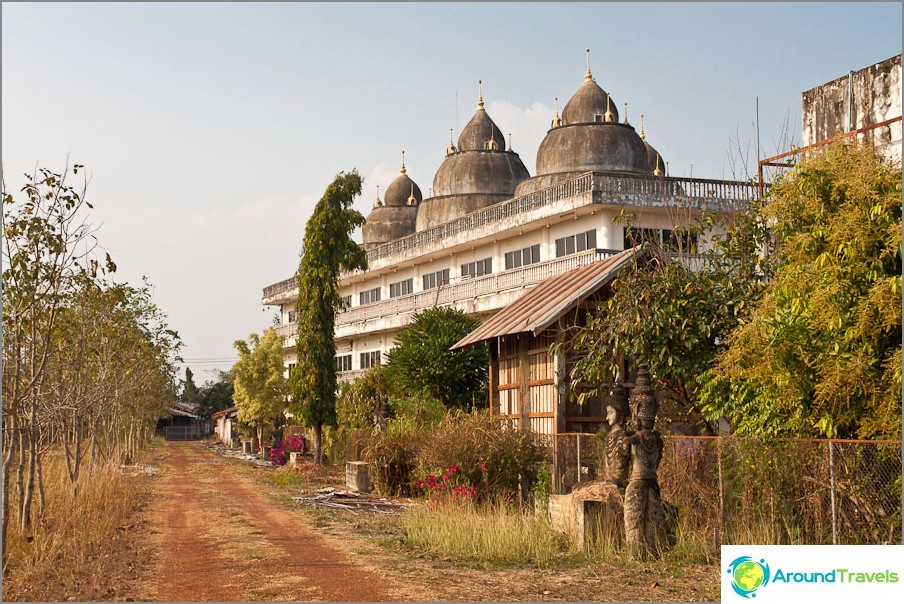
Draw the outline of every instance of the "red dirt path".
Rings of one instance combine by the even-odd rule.
[[[159,601],[390,601],[394,596],[385,590],[382,579],[350,561],[346,555],[327,544],[304,518],[280,508],[257,491],[249,479],[231,472],[221,460],[196,443],[168,442],[169,457],[152,505],[151,524],[161,529],[156,538],[161,552],[154,585],[148,589]]]

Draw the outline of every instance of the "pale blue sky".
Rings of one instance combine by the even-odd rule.
[[[37,165],[61,168],[67,156],[90,169],[94,221],[103,224],[98,237],[120,266],[119,278],[135,282],[147,274],[156,286],[156,299],[187,344],[184,353],[200,382],[212,377],[209,368],[227,369],[232,363],[206,361],[235,357],[231,342],[269,325],[274,311],[259,306],[262,287],[293,275],[307,217],[314,203],[337,172],[357,168],[365,178],[365,192],[356,206],[366,214],[379,184],[383,189],[397,173],[401,149],[405,148],[408,173],[427,195],[449,139],[449,128],[462,127],[474,112],[479,78],[489,114],[512,140],[533,175],[536,151],[552,116],[554,96],[564,105],[583,80],[586,48],[590,46],[593,75],[637,128],[642,112],[647,138],[669,162],[671,174],[716,178],[744,177],[743,167],[727,160],[733,146],[749,149],[747,169],[756,172],[752,147],[755,100],[759,96],[762,154],[776,154],[786,118],[795,142],[800,142],[800,93],[901,52],[901,3],[718,3],[274,4],[2,3],[2,161],[9,189],[21,187],[21,173]]]

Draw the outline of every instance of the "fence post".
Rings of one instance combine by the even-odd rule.
[[[830,495],[831,507],[832,529],[832,544],[837,546],[837,520],[835,476],[834,469],[833,446],[832,440],[828,440],[828,445],[829,468],[830,476]]]
[[[576,434],[577,446],[577,478],[576,482],[579,483],[581,480],[581,436]]]
[[[724,494],[722,458],[722,437],[716,437],[716,444],[717,463],[718,479],[719,511],[719,521],[718,530],[719,532],[717,540],[720,546],[723,540],[724,530],[724,518],[725,514],[724,509]]]

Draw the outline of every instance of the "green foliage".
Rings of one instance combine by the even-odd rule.
[[[376,365],[352,382],[343,383],[340,388],[340,393],[336,404],[338,425],[340,429],[350,430],[374,427],[378,422],[388,411],[390,388],[386,378],[385,365]]]
[[[234,405],[233,399],[234,393],[234,378],[231,372],[220,372],[217,381],[207,382],[201,387],[199,394],[199,408],[198,412],[202,417],[209,418],[213,414],[228,408]]]
[[[439,476],[446,472],[451,465],[459,469],[458,483],[474,486],[481,497],[510,496],[517,494],[523,482],[529,485],[536,481],[537,473],[544,459],[543,452],[529,434],[517,430],[486,410],[471,413],[449,412],[443,422],[433,432],[416,456],[417,474],[422,478],[432,475]]]
[[[340,173],[328,187],[316,206],[306,226],[303,250],[297,275],[299,294],[296,306],[298,333],[296,349],[297,355],[297,366],[290,379],[292,397],[290,411],[314,429],[314,454],[318,463],[322,461],[321,442],[322,426],[336,426],[336,378],[334,333],[336,312],[342,302],[338,294],[338,282],[341,271],[362,270],[366,268],[366,254],[351,238],[352,231],[363,224],[365,218],[351,207],[354,197],[360,194],[362,179],[355,170],[349,173]]]
[[[247,342],[238,339],[234,344],[240,358],[231,369],[234,376],[234,400],[238,408],[238,418],[240,422],[256,429],[260,441],[262,436],[264,427],[272,425],[277,417],[284,412],[288,390],[284,374],[282,345],[283,341],[273,328],[268,328],[261,337],[257,334],[251,334]]]
[[[725,416],[739,434],[770,436],[818,436],[901,439],[901,171],[884,166],[872,147],[838,142],[822,154],[802,162],[771,189],[764,213],[778,240],[775,254],[777,269],[763,299],[750,318],[736,329],[713,371],[702,378],[703,397],[709,417]]]
[[[623,358],[648,363],[655,387],[665,392],[686,420],[714,432],[701,413],[696,378],[710,367],[725,338],[747,314],[762,293],[770,268],[758,252],[768,239],[756,203],[750,202],[719,222],[714,216],[705,214],[695,223],[675,230],[678,241],[708,240],[705,249],[693,254],[678,252],[664,244],[645,242],[645,253],[634,266],[623,271],[611,284],[611,295],[588,320],[585,328],[577,330],[572,339],[554,346],[573,348],[579,357],[570,374],[571,392],[581,403],[589,396],[605,396],[607,384],[625,377],[619,375]],[[578,393],[574,384],[592,384]]]
[[[388,354],[388,363],[393,381],[401,392],[410,396],[426,395],[440,401],[446,408],[469,409],[486,406],[488,402],[487,388],[488,356],[486,346],[482,344],[454,351],[449,348],[476,328],[480,323],[478,319],[468,316],[460,310],[443,307],[434,307],[415,314],[411,324],[396,337],[396,345]]]
[[[193,379],[193,373],[190,368],[185,368],[185,377],[181,398],[182,402],[192,405],[198,405],[200,402],[200,392]]]
[[[364,453],[364,460],[371,464],[376,489],[381,495],[400,496],[409,496],[414,494],[413,470],[417,453],[423,445],[426,435],[422,427],[412,420],[405,418],[396,418],[388,421],[384,430],[376,434]]]
[[[406,418],[425,426],[435,427],[441,423],[445,417],[447,412],[443,405],[437,399],[422,395],[406,397],[391,397],[388,402],[392,417]]]

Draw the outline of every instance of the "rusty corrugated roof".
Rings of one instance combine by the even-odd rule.
[[[526,332],[537,333],[548,326],[598,289],[612,280],[624,268],[645,253],[640,245],[614,255],[606,259],[592,263],[542,281],[520,298],[473,331],[450,348],[455,349],[497,337]]]

